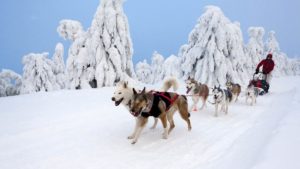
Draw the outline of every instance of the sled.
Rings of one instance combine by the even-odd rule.
[[[254,74],[253,77],[252,81],[251,79],[249,85],[251,84],[255,87],[260,89],[259,95],[263,95],[267,93],[268,93],[269,87],[270,87],[268,82],[266,80],[266,75],[265,75],[261,72],[257,73],[259,74]]]

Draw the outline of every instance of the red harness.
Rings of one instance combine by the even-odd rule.
[[[179,96],[177,93],[173,98],[166,96],[166,92],[155,92],[154,95],[160,96],[169,101],[169,105],[166,109],[168,112],[169,109],[175,101],[176,101]]]

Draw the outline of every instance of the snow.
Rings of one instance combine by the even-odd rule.
[[[161,139],[163,130],[160,123],[154,131],[149,128],[154,119],[149,120],[148,126],[141,135],[138,143],[131,145],[127,137],[132,131],[134,126],[134,118],[128,113],[126,108],[121,106],[115,107],[111,99],[114,89],[113,87],[106,87],[98,89],[74,90],[63,90],[51,92],[47,92],[0,98],[1,109],[0,114],[0,169],[64,169],[68,168],[77,169],[97,169],[103,168],[110,169],[131,168],[148,169],[152,168],[193,169],[199,168],[204,169],[229,169],[263,169],[268,168],[277,169],[294,169],[300,167],[300,163],[297,158],[300,154],[299,136],[300,125],[299,121],[300,93],[299,87],[300,77],[273,78],[269,94],[259,97],[255,106],[246,105],[244,96],[230,106],[228,115],[221,114],[217,118],[213,116],[214,107],[209,104],[201,112],[191,112],[192,131],[187,131],[186,125],[176,112],[174,120],[176,126],[167,140]],[[184,83],[180,82],[179,93],[185,93]],[[154,85],[153,88],[160,89],[161,85]]]

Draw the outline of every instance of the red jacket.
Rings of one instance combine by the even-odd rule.
[[[275,65],[273,60],[271,59],[265,59],[263,60],[258,64],[256,69],[259,70],[260,67],[263,66],[263,73],[265,74],[269,74],[273,69]]]

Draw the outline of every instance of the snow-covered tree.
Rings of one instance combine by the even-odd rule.
[[[29,93],[43,91],[50,91],[59,89],[59,86],[56,81],[56,78],[53,72],[53,62],[49,59],[48,58],[48,53],[34,54],[36,53],[31,53],[23,57],[23,61],[22,61],[24,65],[23,70],[21,93]]]
[[[127,18],[123,11],[122,4],[123,6],[123,0],[102,0],[100,5],[98,8],[91,25],[87,32],[81,34],[81,36],[76,38],[69,50],[69,56],[67,62],[67,69],[71,88],[85,88],[94,87],[111,86],[120,81],[135,77],[132,60],[132,55],[133,51]]]
[[[275,32],[274,31],[270,31],[268,35],[267,42],[266,40],[265,47],[265,57],[268,53],[272,53],[274,62],[275,62],[275,67],[273,71],[273,75],[276,76],[289,75],[293,74],[291,68],[291,62],[285,53],[281,52],[280,49],[279,44],[275,36]]]
[[[250,27],[248,30],[249,37],[249,41],[246,47],[247,48],[248,62],[251,63],[251,67],[249,67],[249,71],[252,71],[253,73],[256,68],[256,65],[265,57],[264,54],[264,45],[263,38],[265,31],[263,27]]]
[[[184,52],[182,55],[182,68],[184,75],[184,79],[190,76],[203,83],[224,85],[226,81],[226,74],[233,78],[235,82],[244,83],[249,80],[249,73],[247,70],[248,65],[244,50],[243,39],[239,23],[233,23],[227,18],[224,15],[220,8],[213,6],[207,6],[204,14],[199,19],[197,24],[190,34],[188,44],[182,48]]]
[[[83,28],[80,22],[79,21],[71,20],[61,20],[57,29],[57,31],[62,38],[67,39],[73,41],[79,37],[80,36],[81,36],[84,31],[83,32]]]
[[[7,96],[19,95],[20,93],[20,89],[22,84],[22,80],[20,75],[15,72],[11,70],[5,69],[3,69],[1,73],[0,71],[0,97]]]
[[[164,57],[156,51],[155,51],[152,56],[152,61],[151,65],[152,71],[152,78],[153,78],[151,82],[153,84],[159,82],[163,79],[165,75],[164,68]]]
[[[181,78],[182,74],[182,72],[180,68],[180,58],[174,55],[173,55],[169,56],[169,57],[165,59],[163,66],[164,72],[165,77],[164,78],[168,77],[172,77]]]
[[[56,46],[54,55],[53,56],[52,60],[54,64],[53,65],[53,72],[56,78],[56,81],[59,86],[60,89],[64,89],[67,88],[67,80],[65,70],[65,66],[63,58],[64,53],[64,49],[63,44],[59,43]]]
[[[152,83],[153,76],[151,67],[147,62],[145,59],[143,62],[138,62],[136,65],[136,76],[138,80],[138,81],[148,84]]]

